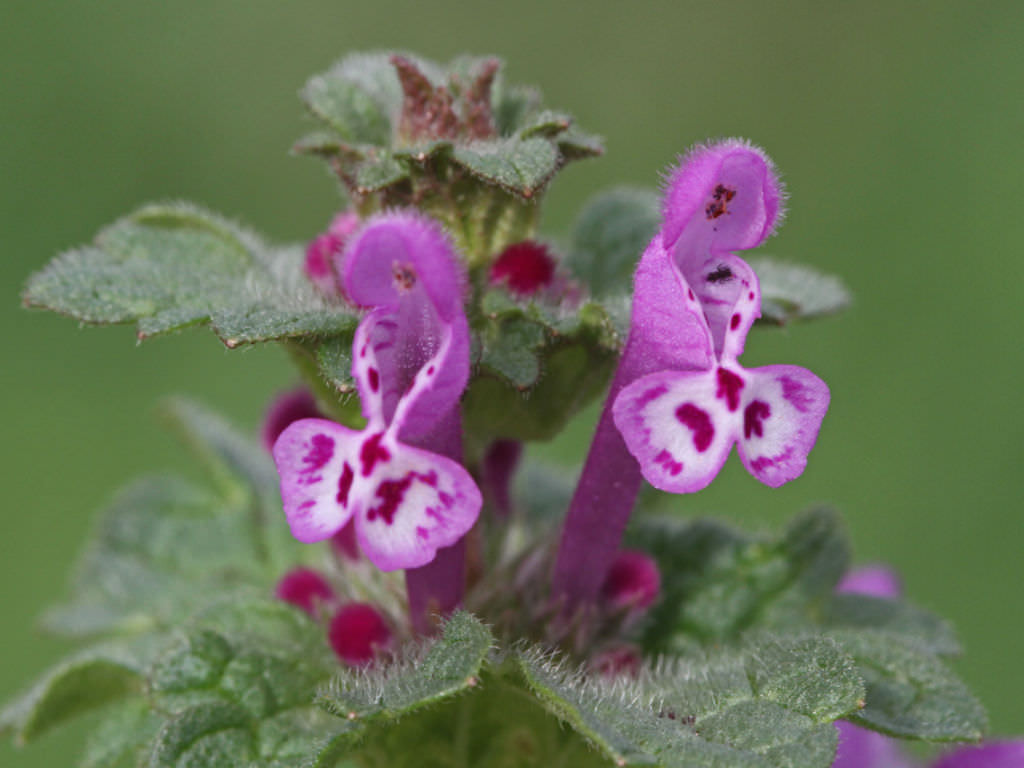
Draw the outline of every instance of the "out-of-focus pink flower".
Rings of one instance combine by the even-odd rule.
[[[308,568],[301,567],[290,570],[278,582],[275,589],[275,596],[280,599],[302,609],[311,616],[316,617],[320,607],[331,604],[335,599],[335,593],[324,577],[318,571]]]
[[[647,608],[654,602],[660,591],[661,582],[659,569],[653,558],[643,552],[634,550],[623,550],[615,557],[607,573],[602,589],[602,596],[612,609],[633,608]]]
[[[341,661],[350,666],[365,666],[372,663],[377,657],[391,649],[392,633],[390,628],[379,611],[372,605],[365,603],[349,603],[338,610],[331,620],[328,629],[328,640],[335,653]]]

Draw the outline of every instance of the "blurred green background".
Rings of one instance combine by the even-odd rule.
[[[1021,516],[1024,415],[1020,392],[1023,173],[1024,5],[1018,2],[723,3],[647,2],[321,2],[48,2],[6,3],[0,14],[0,270],[2,333],[4,509],[0,564],[5,623],[0,658],[0,694],[8,695],[54,658],[60,644],[38,636],[32,623],[40,608],[59,596],[96,510],[115,488],[140,472],[169,467],[190,470],[182,452],[151,418],[158,399],[171,392],[196,395],[253,428],[269,395],[292,381],[284,356],[272,348],[228,352],[208,333],[196,332],[137,346],[130,328],[79,330],[71,321],[18,308],[25,277],[58,251],[88,241],[99,227],[147,200],[190,199],[250,224],[277,240],[306,240],[323,227],[339,202],[333,182],[315,161],[289,158],[286,150],[307,125],[295,92],[307,77],[349,50],[401,46],[441,60],[464,51],[504,56],[511,80],[542,85],[548,104],[575,113],[581,126],[607,137],[607,156],[567,169],[549,195],[544,230],[563,236],[585,197],[613,183],[652,185],[677,154],[706,136],[745,135],[765,147],[783,171],[791,196],[789,220],[765,251],[842,274],[855,293],[855,306],[842,317],[751,336],[744,364],[787,363],[809,366],[832,386],[833,404],[804,478],[773,492],[746,475],[734,457],[711,489],[675,502],[681,514],[711,513],[755,526],[773,527],[809,503],[829,500],[846,513],[860,560],[894,563],[915,600],[956,620],[968,651],[959,668],[989,707],[995,733],[1024,733],[1024,666],[1020,659],[1024,533]],[[80,726],[21,753],[0,743],[0,765],[70,766]],[[591,424],[581,423],[546,454],[571,463],[581,454]]]

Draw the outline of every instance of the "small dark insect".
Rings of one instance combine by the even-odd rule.
[[[728,188],[721,184],[718,184],[713,191],[713,196],[715,200],[720,200],[724,197],[725,201],[728,202],[732,200],[736,194],[736,190]]]
[[[721,264],[706,276],[706,281],[714,284],[726,282],[734,278],[732,270],[728,266]]]

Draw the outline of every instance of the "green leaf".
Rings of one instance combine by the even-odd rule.
[[[424,647],[408,649],[399,660],[387,665],[361,672],[345,671],[318,693],[317,703],[328,711],[339,716],[364,723],[380,719],[394,719],[472,688],[478,684],[481,668],[493,642],[493,637],[487,628],[470,614],[460,611],[452,615],[445,624],[440,637]]]
[[[453,157],[454,161],[480,180],[500,187],[523,198],[530,199],[537,195],[558,170],[560,157],[557,150],[550,141],[540,138],[517,139],[511,138],[488,142],[478,142],[454,148]]]
[[[555,657],[531,649],[516,657],[528,684],[545,706],[618,764],[651,764],[689,766],[829,766],[834,755],[836,733],[830,722],[855,710],[864,690],[851,661],[834,642],[822,638],[774,639],[762,636],[749,650],[693,655],[686,659],[665,660],[641,672],[638,681],[599,679],[568,667]]]
[[[212,701],[202,703],[176,714],[165,723],[156,737],[150,762],[151,768],[175,768],[216,766],[226,768],[246,768],[255,756],[256,749],[251,720],[245,709],[229,701]]]
[[[324,336],[350,331],[357,321],[351,311],[325,301],[305,277],[302,267],[304,258],[302,248],[270,249],[252,234],[209,212],[182,203],[146,206],[100,233],[93,245],[61,255],[30,278],[23,297],[26,305],[51,309],[89,324],[136,323],[139,339],[208,323],[228,347],[276,339]]]
[[[147,764],[152,742],[163,722],[162,716],[152,710],[148,700],[136,697],[108,709],[98,727],[90,733],[80,764],[82,768],[133,768]]]
[[[207,601],[262,583],[269,587],[254,540],[248,508],[231,504],[179,479],[156,477],[140,480],[121,492],[103,515],[94,538],[78,566],[70,602],[48,612],[44,619],[47,629],[64,634],[87,635],[112,631],[135,631],[176,623]]]
[[[489,327],[488,337],[482,341],[481,364],[504,377],[517,388],[525,389],[534,384],[540,373],[540,362],[538,358],[538,352],[546,340],[546,335],[542,326],[521,316],[511,316]]]
[[[850,295],[841,280],[834,276],[824,274],[806,266],[782,263],[771,259],[755,259],[750,262],[759,279],[762,295],[762,322],[782,324],[795,320],[836,313],[850,305]]]
[[[855,723],[894,736],[935,741],[978,740],[985,734],[987,719],[983,708],[959,679],[922,644],[895,633],[879,630],[857,629],[830,632],[854,658],[867,685],[866,706],[849,718]]]
[[[334,65],[329,71],[311,78],[301,92],[302,98],[312,113],[330,126],[347,143],[388,145],[392,137],[391,117],[398,114],[402,97],[400,85],[388,52],[348,55]]]
[[[144,686],[145,653],[137,646],[122,643],[94,646],[69,657],[51,670],[25,694],[6,707],[0,715],[0,732],[11,731],[19,743],[27,743],[51,728],[88,711],[99,708],[124,697],[140,693]]]
[[[685,525],[669,522],[650,522],[638,527],[633,538],[639,546],[651,552],[661,566],[664,598],[653,608],[644,643],[654,652],[685,646],[687,638],[701,642],[737,640],[741,633],[757,628],[785,628],[814,621],[831,599],[833,589],[849,563],[849,545],[839,517],[830,510],[815,510],[797,517],[777,540],[752,539],[714,523],[699,521]]]
[[[253,436],[240,434],[218,414],[196,402],[183,398],[172,398],[165,401],[162,412],[166,419],[196,456],[204,470],[208,472],[227,496],[239,493],[277,494],[279,486],[278,476],[270,458]]]
[[[859,629],[878,630],[897,635],[936,655],[956,656],[961,652],[960,644],[951,623],[929,612],[900,600],[878,598],[859,594],[835,594],[828,606],[823,621],[825,625],[845,629]]]
[[[631,289],[633,272],[640,256],[657,230],[660,223],[659,196],[652,190],[624,187],[619,187],[598,194],[587,202],[578,217],[572,231],[568,265],[575,276],[583,281],[595,296],[628,294]]]

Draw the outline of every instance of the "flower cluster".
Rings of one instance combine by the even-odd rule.
[[[746,370],[737,362],[749,330],[760,313],[760,288],[754,271],[734,252],[758,246],[773,232],[780,216],[783,193],[770,160],[758,149],[736,139],[694,149],[672,173],[663,199],[662,225],[640,259],[635,278],[630,331],[584,471],[567,514],[551,594],[569,613],[596,601],[638,607],[649,605],[658,593],[657,571],[645,570],[642,552],[617,554],[642,476],[659,489],[680,493],[699,491],[714,478],[735,443],[747,470],[764,483],[777,487],[801,474],[829,401],[828,388],[812,372],[791,365]],[[405,569],[414,626],[429,627],[425,612],[454,610],[465,593],[465,537],[476,523],[484,498],[476,479],[462,464],[459,401],[470,377],[470,335],[464,304],[467,282],[463,261],[438,224],[414,212],[376,214],[357,226],[352,214],[342,214],[309,247],[306,273],[324,290],[367,311],[353,335],[352,368],[366,424],[360,431],[318,417],[301,398],[290,407],[297,418],[281,431],[273,445],[286,516],[294,536],[305,543],[353,535],[362,553],[381,570]],[[546,246],[526,240],[496,253],[487,279],[521,298],[551,287],[558,269]],[[508,482],[520,450],[518,444],[500,440],[490,448],[476,474],[499,515],[509,512]]]

